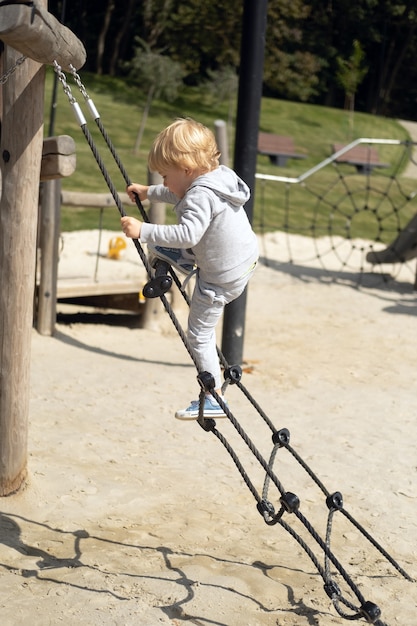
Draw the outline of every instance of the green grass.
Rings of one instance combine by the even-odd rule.
[[[406,221],[417,209],[403,199],[414,191],[414,182],[403,178],[399,191],[391,178],[405,167],[404,148],[380,145],[378,149],[380,160],[391,164],[391,168],[375,171],[371,177],[371,186],[367,177],[357,175],[352,166],[327,167],[307,180],[305,185],[285,185],[281,183],[256,184],[253,224],[257,231],[283,229],[317,236],[328,233],[329,223],[342,236],[388,240],[399,229],[395,207],[400,206]],[[132,181],[147,181],[147,153],[155,135],[177,116],[192,116],[212,128],[216,119],[227,119],[229,102],[218,103],[200,89],[186,87],[174,104],[155,100],[150,110],[139,154],[134,156],[133,151],[146,97],[145,93],[123,81],[89,74],[81,74],[81,78],[100,115],[101,120]],[[260,130],[293,136],[297,150],[306,154],[305,160],[288,160],[288,167],[278,168],[270,163],[267,156],[258,156],[257,169],[259,173],[295,177],[312,168],[331,154],[331,145],[335,142],[347,143],[360,137],[410,140],[407,132],[396,120],[358,113],[351,118],[347,112],[330,108],[264,98],[262,102]],[[78,167],[72,176],[62,180],[63,190],[108,193],[108,188],[60,84],[58,84],[54,134],[67,134],[75,138]],[[124,192],[125,183],[95,123],[88,112],[78,88],[68,75],[68,83],[87,120],[88,127],[115,187]],[[62,207],[61,226],[64,231],[97,228],[100,218],[100,210]],[[48,67],[45,98],[45,130],[49,128],[51,97],[54,72]],[[119,213],[115,207],[103,210],[102,224],[105,229],[119,229]],[[395,200],[389,200],[388,193],[395,189]],[[232,163],[233,144],[229,149]]]

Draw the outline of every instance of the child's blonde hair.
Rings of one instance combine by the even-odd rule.
[[[172,166],[199,170],[203,173],[211,171],[218,167],[220,155],[213,132],[202,124],[190,118],[179,118],[162,131],[157,136],[151,148],[148,159],[148,166],[151,171],[162,172],[168,167]]]

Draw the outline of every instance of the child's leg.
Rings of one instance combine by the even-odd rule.
[[[224,306],[237,298],[244,290],[253,272],[252,270],[238,280],[226,285],[216,286],[201,281],[198,275],[191,302],[187,333],[188,339],[200,366],[200,371],[206,371],[212,374],[215,380],[215,390],[221,393],[221,371],[217,352],[215,328],[224,310]]]
[[[213,290],[206,285],[202,285],[201,281],[197,280],[191,302],[188,323],[187,337],[194,354],[198,363],[199,371],[207,371],[213,375],[215,382],[215,390],[221,389],[221,372],[216,345],[216,336],[215,329],[223,311],[225,302],[222,298],[218,298]]]
[[[213,374],[216,392],[221,396],[221,370],[217,352],[215,328],[226,304],[237,298],[243,291],[252,272],[229,285],[215,286],[202,282],[199,278],[198,273],[190,308],[187,336],[190,346],[196,358],[199,371],[206,371]],[[204,406],[204,418],[227,417],[222,409],[214,399],[207,395]],[[176,412],[175,416],[179,419],[196,419],[200,413],[199,401],[193,401],[188,408]]]
[[[160,259],[167,262],[176,270],[184,274],[188,274],[194,270],[194,257],[186,251],[178,248],[171,248],[156,246],[152,244],[148,244],[148,258],[152,267],[156,259]]]
[[[215,328],[224,307],[223,301],[215,298],[214,291],[209,289],[201,289],[201,281],[197,280],[191,302],[187,335],[190,347],[196,359],[197,367],[200,372],[205,371],[213,375],[215,382],[215,390],[221,395],[221,370],[217,353]],[[203,411],[204,418],[227,417],[222,409],[210,395],[206,395]],[[197,419],[200,411],[200,400],[192,401],[189,406],[176,412],[175,417],[182,420]]]

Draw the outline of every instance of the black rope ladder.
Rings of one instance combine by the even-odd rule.
[[[214,377],[209,373],[200,371],[185,334],[165,294],[174,280],[186,302],[190,304],[188,296],[174,270],[162,260],[159,278],[157,265],[154,273],[139,240],[133,241],[150,279],[151,288],[148,297],[159,297],[171,319],[198,372],[197,379],[200,389],[198,422],[204,431],[212,433],[225,448],[255,500],[257,509],[268,526],[279,524],[292,536],[310,558],[324,582],[324,590],[332,602],[336,611],[342,618],[353,621],[362,619],[377,626],[388,626],[380,620],[381,610],[375,603],[366,600],[345,569],[332,552],[330,545],[333,520],[336,513],[343,515],[384,557],[407,581],[415,582],[408,574],[368,532],[344,509],[342,493],[330,493],[316,475],[291,446],[289,430],[285,428],[277,429],[241,381],[242,371],[239,366],[229,365],[221,351],[217,348],[220,362],[224,370],[225,381],[223,391],[230,383],[240,389],[271,431],[273,448],[268,461],[263,457],[222,398],[215,390]],[[323,539],[300,510],[300,500],[297,495],[286,490],[274,471],[274,462],[281,449],[287,450],[306,472],[324,495],[328,511],[325,539]],[[205,392],[210,392],[217,401],[233,426],[265,472],[262,493],[258,492],[237,454],[224,435],[218,430],[214,419],[204,419],[203,414]],[[73,95],[60,66],[55,60],[54,67],[55,71],[110,191],[121,216],[125,215],[124,208],[91,135],[81,109]],[[75,68],[71,67],[71,73],[127,185],[131,182],[103,125],[96,107],[87,93]],[[300,535],[284,519],[285,514],[295,516],[325,555],[323,566],[314,552]],[[344,596],[332,572],[332,566],[343,579],[358,601],[359,606]],[[271,482],[279,492],[277,510],[269,498]],[[136,204],[144,221],[150,222],[140,200],[136,194]]]

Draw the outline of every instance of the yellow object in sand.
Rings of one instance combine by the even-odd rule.
[[[110,239],[109,244],[108,254],[108,258],[117,260],[120,259],[121,253],[126,247],[126,242],[123,238],[118,236],[119,237],[114,237]]]

